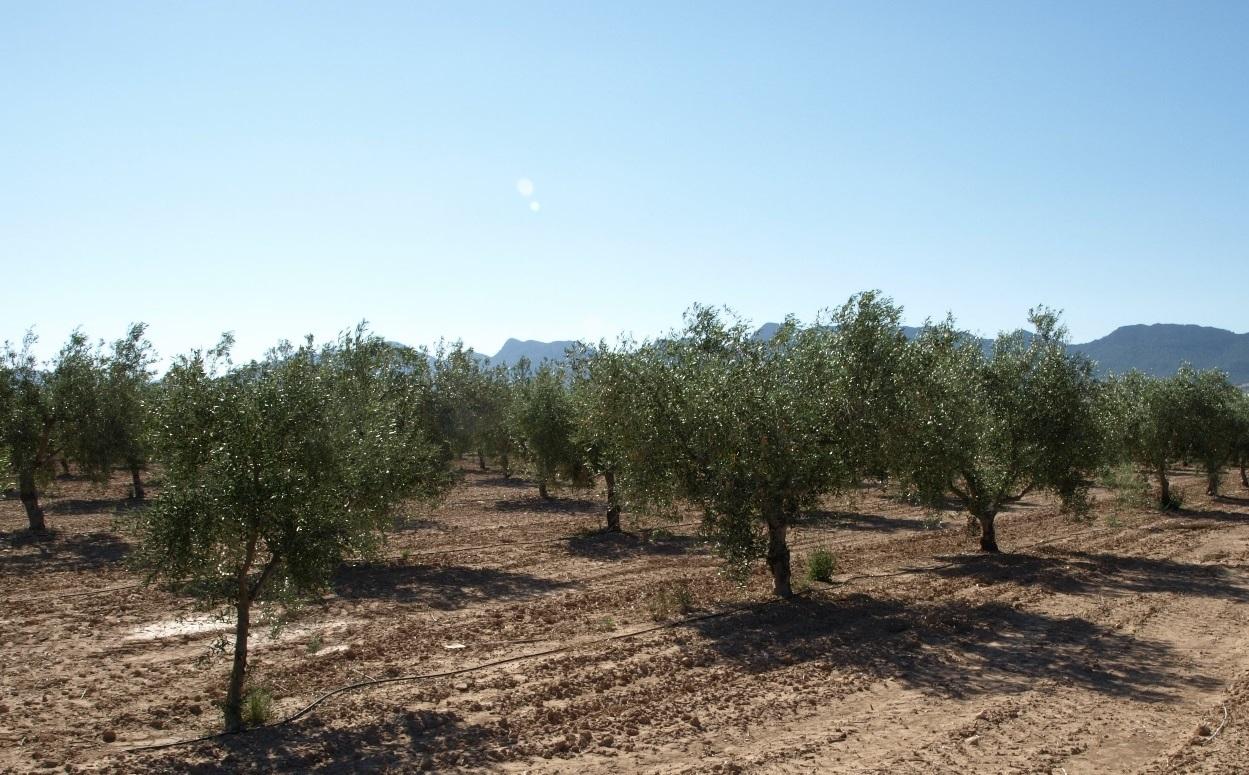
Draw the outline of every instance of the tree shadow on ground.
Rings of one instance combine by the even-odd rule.
[[[505,512],[535,512],[548,513],[591,514],[602,515],[606,509],[605,504],[594,500],[575,498],[563,498],[543,499],[537,495],[535,490],[533,497],[525,497],[502,499],[495,502],[494,509]]]
[[[885,532],[890,533],[902,531],[922,532],[927,528],[922,520],[914,518],[902,518],[855,512],[818,510],[805,513],[793,521],[793,526],[824,527],[841,530]]]
[[[343,727],[327,725],[316,716],[288,725],[253,730],[245,734],[225,736],[199,746],[196,758],[209,757],[208,761],[187,762],[185,750],[164,752],[151,758],[132,753],[129,758],[158,769],[204,775],[241,772],[267,773],[271,772],[332,774],[364,772],[400,772],[489,768],[492,750],[518,742],[506,726],[467,723],[455,710],[411,710],[393,706],[380,714],[380,720]]]
[[[1039,681],[1051,680],[1116,697],[1144,702],[1169,701],[1182,685],[1211,689],[1221,684],[1216,678],[1185,673],[1183,657],[1165,643],[1130,636],[1077,617],[1058,617],[1018,610],[1004,603],[920,603],[855,594],[835,600],[805,597],[768,606],[752,613],[707,620],[689,626],[707,639],[712,650],[752,672],[764,672],[802,663],[831,672],[855,667],[877,678],[891,678],[922,691],[944,697],[963,698],[976,695],[1027,691]]]
[[[679,556],[695,550],[704,543],[696,536],[671,534],[666,531],[646,531],[638,533],[598,531],[570,538],[566,542],[567,551],[574,556],[602,560],[621,560],[644,556]]]
[[[447,527],[446,523],[426,517],[400,517],[395,520],[394,527],[390,534],[393,535],[431,530],[445,530]]]
[[[492,487],[497,487],[513,489],[532,489],[536,490],[537,484],[530,481],[516,476],[509,477],[505,477],[501,474],[492,474],[489,472],[473,472],[476,480],[475,484]]]
[[[1249,506],[1249,497],[1240,497],[1223,494],[1218,495],[1213,497],[1213,500],[1217,502],[1243,506]]]
[[[60,531],[50,531],[44,534],[31,533],[28,529],[9,533],[0,533],[0,543],[21,551],[0,553],[0,573],[10,573],[94,570],[123,561],[131,552],[131,545],[117,534],[102,532],[66,534]]]
[[[523,599],[571,587],[570,583],[504,570],[453,565],[413,565],[398,563],[370,562],[345,565],[334,575],[333,590],[345,599],[378,599],[411,603],[439,610],[453,610],[490,601]]]
[[[1206,520],[1212,522],[1223,522],[1242,523],[1249,522],[1249,514],[1242,512],[1213,509],[1192,509],[1183,508],[1176,510],[1159,512],[1160,515],[1172,517],[1174,519],[1181,519],[1185,518]]]
[[[91,513],[106,513],[125,512],[143,509],[149,505],[149,501],[143,500],[108,498],[68,498],[51,500],[44,505],[44,511],[49,515],[75,515]]]
[[[1011,582],[1023,586],[1035,586],[1051,591],[1069,594],[1112,593],[1118,592],[1132,594],[1165,593],[1232,600],[1240,602],[1249,601],[1249,589],[1237,583],[1226,569],[1218,566],[1114,554],[1052,550],[1043,555],[1013,554],[987,555],[962,555],[938,558],[950,564],[933,572],[947,578],[964,578],[983,583]]]

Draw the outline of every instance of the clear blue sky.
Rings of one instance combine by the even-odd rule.
[[[52,352],[75,325],[111,340],[132,320],[146,320],[163,355],[213,343],[223,329],[237,331],[240,355],[252,357],[282,337],[327,336],[365,317],[386,337],[418,345],[455,336],[491,355],[508,336],[541,339],[657,334],[675,325],[690,302],[726,304],[759,323],[793,313],[806,320],[858,290],[879,287],[905,306],[908,323],[953,311],[964,325],[983,334],[1017,326],[1038,301],[1062,308],[1077,342],[1134,322],[1191,322],[1245,331],[1249,324],[1249,6],[1247,2],[595,3],[39,2],[0,5],[0,339],[15,339],[32,324]]]

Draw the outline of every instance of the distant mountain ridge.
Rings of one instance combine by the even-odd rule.
[[[1226,372],[1234,384],[1249,386],[1249,333],[1238,334],[1224,329],[1188,324],[1138,324],[1119,327],[1106,336],[1088,342],[1069,345],[1072,351],[1083,353],[1097,363],[1099,375],[1126,373],[1134,368],[1152,376],[1164,376],[1174,373],[1183,361],[1201,369],[1217,368]],[[561,361],[573,340],[547,342],[509,338],[495,355],[488,360],[493,365],[513,365],[525,357],[535,366],[546,360]],[[759,327],[753,336],[770,340],[781,324],[769,322]],[[921,329],[907,326],[903,330],[909,338],[915,336]]]
[[[520,340],[513,338],[509,338],[498,352],[489,360],[492,365],[514,365],[522,358],[527,358],[533,366],[539,366],[544,360],[561,361],[565,359],[566,349],[576,343],[571,340],[546,342],[531,340]]]
[[[1172,375],[1184,361],[1199,369],[1219,369],[1225,371],[1233,383],[1249,389],[1249,333],[1238,334],[1224,329],[1188,324],[1135,324],[1119,327],[1104,337],[1087,342],[1069,345],[1069,350],[1084,354],[1096,363],[1099,375],[1122,374],[1134,369],[1153,376]],[[755,337],[765,339],[774,336],[780,324],[766,323],[756,331]],[[903,326],[907,338],[915,337],[921,329],[917,327]],[[983,346],[990,347],[992,339],[982,339]]]
[[[1201,369],[1217,368],[1226,371],[1232,382],[1242,385],[1249,382],[1249,333],[1239,334],[1223,329],[1195,325],[1173,324],[1137,325],[1121,326],[1107,336],[1086,343],[1071,345],[1072,349],[1083,353],[1098,363],[1099,373],[1123,373],[1134,368],[1157,377],[1173,373],[1183,361]]]

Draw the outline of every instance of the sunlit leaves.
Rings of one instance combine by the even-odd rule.
[[[155,405],[155,442],[166,468],[165,491],[156,506],[140,518],[144,560],[151,569],[172,577],[201,580],[246,572],[249,566],[273,561],[276,587],[303,594],[323,587],[343,557],[374,547],[391,511],[406,497],[437,497],[449,483],[447,447],[439,440],[430,375],[424,358],[358,330],[327,346],[278,347],[264,361],[230,369],[227,359],[228,343],[209,353],[195,353],[178,359],[163,380],[163,390]]]

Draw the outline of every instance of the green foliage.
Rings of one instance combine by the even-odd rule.
[[[693,607],[692,595],[687,582],[683,581],[664,583],[654,588],[646,596],[646,606],[651,618],[657,621],[663,621],[689,612]]]
[[[432,421],[432,395],[427,371],[417,353],[398,353],[383,341],[360,330],[326,347],[283,345],[263,361],[217,374],[228,354],[229,342],[215,351],[179,358],[164,379],[164,389],[156,406],[156,443],[166,467],[165,491],[159,503],[139,519],[147,567],[173,578],[232,578],[258,561],[271,562],[273,587],[304,593],[319,591],[345,555],[373,550],[392,507],[406,497],[436,498],[448,484],[447,459]]]
[[[824,548],[818,548],[807,557],[807,576],[810,581],[830,582],[836,566],[835,559],[831,552]]]
[[[551,365],[543,365],[535,374],[523,376],[517,384],[513,403],[512,424],[514,437],[519,441],[519,451],[544,494],[549,485],[588,486],[590,474],[574,439],[576,413],[569,384],[561,370]]]
[[[1119,463],[1108,468],[1101,476],[1101,483],[1113,493],[1116,503],[1119,507],[1131,509],[1146,508],[1149,504],[1149,484],[1132,463]]]
[[[53,421],[53,412],[46,377],[38,368],[31,349],[36,340],[33,333],[27,333],[19,348],[6,341],[0,367],[0,441],[6,450],[8,460],[14,473],[32,471],[44,465],[49,458],[50,431]]]
[[[1249,489],[1249,394],[1242,393],[1235,405],[1235,431],[1232,447],[1233,461],[1239,468],[1241,484],[1244,488]]]
[[[457,341],[449,345],[441,342],[435,354],[433,377],[439,429],[442,436],[447,440],[455,454],[476,451],[480,432],[479,423],[482,412],[484,374],[480,362],[471,348],[464,348],[462,342]]]
[[[229,369],[229,338],[213,351],[178,358],[166,376],[154,411],[155,443],[166,470],[163,494],[154,507],[135,518],[140,543],[137,559],[151,574],[192,583],[211,597],[232,603],[239,612],[238,634],[245,654],[248,610],[259,595],[297,597],[322,590],[345,557],[374,551],[393,508],[404,498],[436,499],[450,483],[447,448],[438,437],[431,381],[424,358],[414,351],[398,350],[361,329],[319,349],[309,341],[297,349],[286,343],[260,362]],[[237,705],[242,677],[237,661],[227,705]]]
[[[605,341],[594,348],[579,342],[570,349],[569,362],[573,378],[572,399],[575,416],[573,440],[588,466],[597,473],[622,469],[627,459],[626,440],[634,435],[630,426],[636,421],[633,409],[636,402],[631,394],[634,383],[628,343],[623,343],[613,350]]]
[[[42,369],[31,352],[36,338],[29,332],[18,347],[6,342],[0,361],[0,447],[6,450],[11,471],[15,473],[32,529],[43,530],[43,516],[38,501],[38,486],[48,478],[50,466],[55,459],[74,459],[83,471],[99,479],[107,478],[113,460],[123,446],[124,433],[115,396],[121,395],[110,370],[116,359],[105,355],[101,344],[92,344],[83,332],[75,331],[55,358]],[[142,325],[137,325],[120,342],[146,354]],[[138,419],[142,410],[134,410],[130,415]],[[136,380],[146,382],[146,372]]]
[[[1103,449],[1096,419],[1098,388],[1091,361],[1066,351],[1065,334],[1054,312],[1041,308],[1031,312],[1035,334],[1002,334],[987,355],[975,338],[956,329],[952,320],[926,327],[908,349],[906,431],[901,433],[896,471],[905,484],[927,502],[938,502],[951,492],[985,528],[981,547],[996,552],[996,541],[991,532],[993,517],[1004,504],[1038,487],[1056,490],[1073,506],[1084,483],[1100,463]]]
[[[496,460],[503,466],[505,474],[510,475],[510,460],[516,449],[510,422],[513,409],[513,374],[504,366],[488,367],[483,359],[457,341],[451,345],[441,344],[436,353],[433,367],[438,423],[442,436],[447,439],[455,455],[471,452],[480,456],[483,466],[486,458]]]
[[[243,719],[246,726],[251,727],[263,726],[268,723],[272,715],[273,696],[269,689],[261,687],[254,687],[247,692],[243,704]]]
[[[633,399],[625,435],[629,492],[637,501],[654,504],[681,498],[697,504],[704,512],[704,530],[735,571],[742,574],[753,559],[766,556],[779,594],[789,595],[789,555],[785,535],[789,521],[823,494],[847,489],[863,475],[884,468],[883,448],[904,343],[896,309],[873,293],[853,298],[833,316],[836,329],[821,325],[804,329],[790,318],[768,342],[754,339],[742,321],[724,319],[714,310],[697,306],[686,315],[686,327],[669,338],[640,347],[630,358]]]
[[[513,438],[511,420],[516,392],[513,387],[512,373],[501,365],[482,371],[478,387],[479,392],[477,402],[478,417],[476,423],[477,436],[476,445],[482,454],[499,462],[506,477],[511,475],[511,457],[516,454],[516,444]]]
[[[850,479],[856,482],[867,477],[884,479],[892,468],[904,441],[905,431],[899,423],[905,417],[906,353],[908,343],[901,327],[902,310],[875,290],[854,296],[822,323],[829,337],[827,373],[831,415],[826,419],[827,425],[837,437],[836,443]]]
[[[646,453],[642,448],[630,448],[651,432],[638,424],[645,421],[645,415],[638,412],[639,398],[636,389],[640,383],[632,343],[624,340],[614,349],[602,341],[595,349],[578,342],[569,349],[569,363],[572,376],[572,396],[575,415],[573,442],[589,470],[604,477],[606,488],[608,530],[619,530],[623,497],[617,484],[617,477],[630,478],[631,464]]]
[[[1199,460],[1207,474],[1210,494],[1217,494],[1218,480],[1226,466],[1236,455],[1241,432],[1243,394],[1219,371],[1198,371],[1185,364],[1173,376],[1156,380],[1136,372],[1109,381],[1106,388],[1112,431],[1112,448],[1118,459],[1132,461],[1154,473],[1159,482],[1158,504],[1164,508],[1178,508],[1178,503],[1170,487],[1167,472],[1174,464],[1187,459]]]
[[[146,325],[136,324],[129,329],[126,336],[114,342],[104,368],[101,427],[102,445],[109,465],[119,464],[136,473],[148,464],[150,455],[149,408],[155,397],[155,388],[152,382],[154,357],[151,345],[145,338]]]

